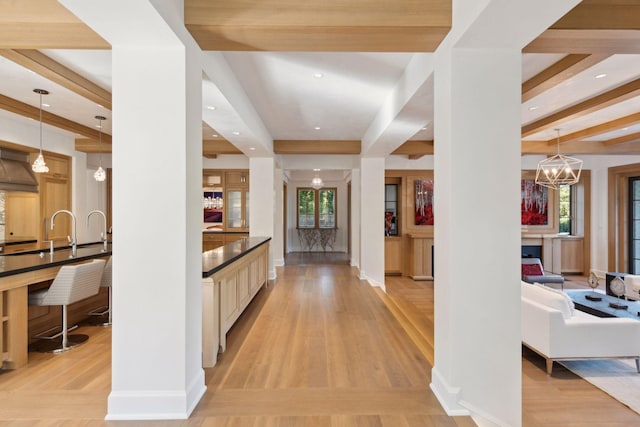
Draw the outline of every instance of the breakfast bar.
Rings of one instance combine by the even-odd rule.
[[[203,313],[202,318],[202,329],[203,367],[211,367],[215,365],[218,352],[224,352],[226,345],[226,334],[263,285],[267,284],[268,256],[270,237],[249,237],[203,253],[202,300]]]
[[[28,290],[30,285],[54,279],[60,268],[64,265],[86,262],[98,257],[107,257],[111,255],[111,245],[105,251],[102,243],[78,245],[76,257],[71,257],[72,249],[58,249],[53,252],[45,251],[40,251],[0,256],[0,317],[2,321],[2,327],[0,331],[0,344],[2,365],[2,369],[14,369],[26,365],[28,358]]]

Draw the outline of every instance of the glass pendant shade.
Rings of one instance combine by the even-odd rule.
[[[557,189],[562,185],[572,185],[579,182],[583,161],[578,159],[560,154],[559,149],[559,129],[555,129],[558,133],[557,142],[559,152],[555,155],[539,162],[536,173],[535,184],[553,189]]]
[[[33,172],[38,173],[46,173],[50,170],[46,165],[42,152],[42,96],[50,93],[46,90],[40,89],[34,89],[33,91],[39,94],[39,106],[40,104],[39,113],[39,124],[40,140],[39,153],[37,157],[32,166]]]
[[[32,170],[36,173],[46,173],[50,170],[49,169],[45,162],[42,152],[41,151],[32,165]]]
[[[315,173],[315,177],[312,179],[311,183],[311,187],[317,190],[318,189],[322,188],[324,185],[324,184],[322,180],[319,176],[319,169],[314,169]]]
[[[106,177],[106,173],[102,166],[99,166],[99,167],[94,174],[94,179],[99,182],[105,181]]]

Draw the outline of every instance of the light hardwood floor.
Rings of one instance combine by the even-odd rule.
[[[79,332],[91,334],[90,343],[60,355],[31,353],[28,366],[20,370],[0,373],[0,427],[96,427],[100,426],[129,427],[306,426],[348,427],[373,426],[411,427],[434,426],[469,427],[475,425],[468,417],[447,417],[429,389],[433,342],[433,284],[396,277],[387,278],[388,295],[381,294],[357,279],[354,270],[346,265],[298,264],[279,269],[277,283],[261,291],[228,335],[227,348],[215,368],[206,370],[207,393],[187,421],[105,422],[106,400],[110,390],[110,328],[82,327]],[[535,355],[525,353],[523,360],[523,420],[525,426],[640,426],[640,417],[594,387],[558,366],[551,378],[545,374],[544,362]]]

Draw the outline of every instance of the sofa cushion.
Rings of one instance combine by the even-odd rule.
[[[567,294],[559,290],[538,284],[531,284],[521,281],[521,296],[528,299],[547,306],[561,312],[564,319],[570,319],[574,314],[575,308],[573,302]]]
[[[521,266],[521,274],[524,276],[538,276],[543,275],[542,267],[538,264],[528,264],[522,263]]]

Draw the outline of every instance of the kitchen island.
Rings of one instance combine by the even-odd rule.
[[[2,327],[0,331],[0,353],[3,369],[13,369],[26,365],[28,358],[28,312],[28,290],[30,285],[46,282],[55,278],[61,266],[86,262],[94,258],[107,257],[111,255],[111,245],[105,251],[102,243],[78,245],[76,257],[71,257],[71,248],[57,249],[52,254],[48,251],[41,251],[4,255],[0,256],[0,317],[2,321]]]
[[[263,285],[267,285],[268,256],[270,237],[248,237],[203,253],[202,298],[202,333],[203,367],[211,367],[215,365],[218,352],[224,352],[226,346],[226,334]]]

